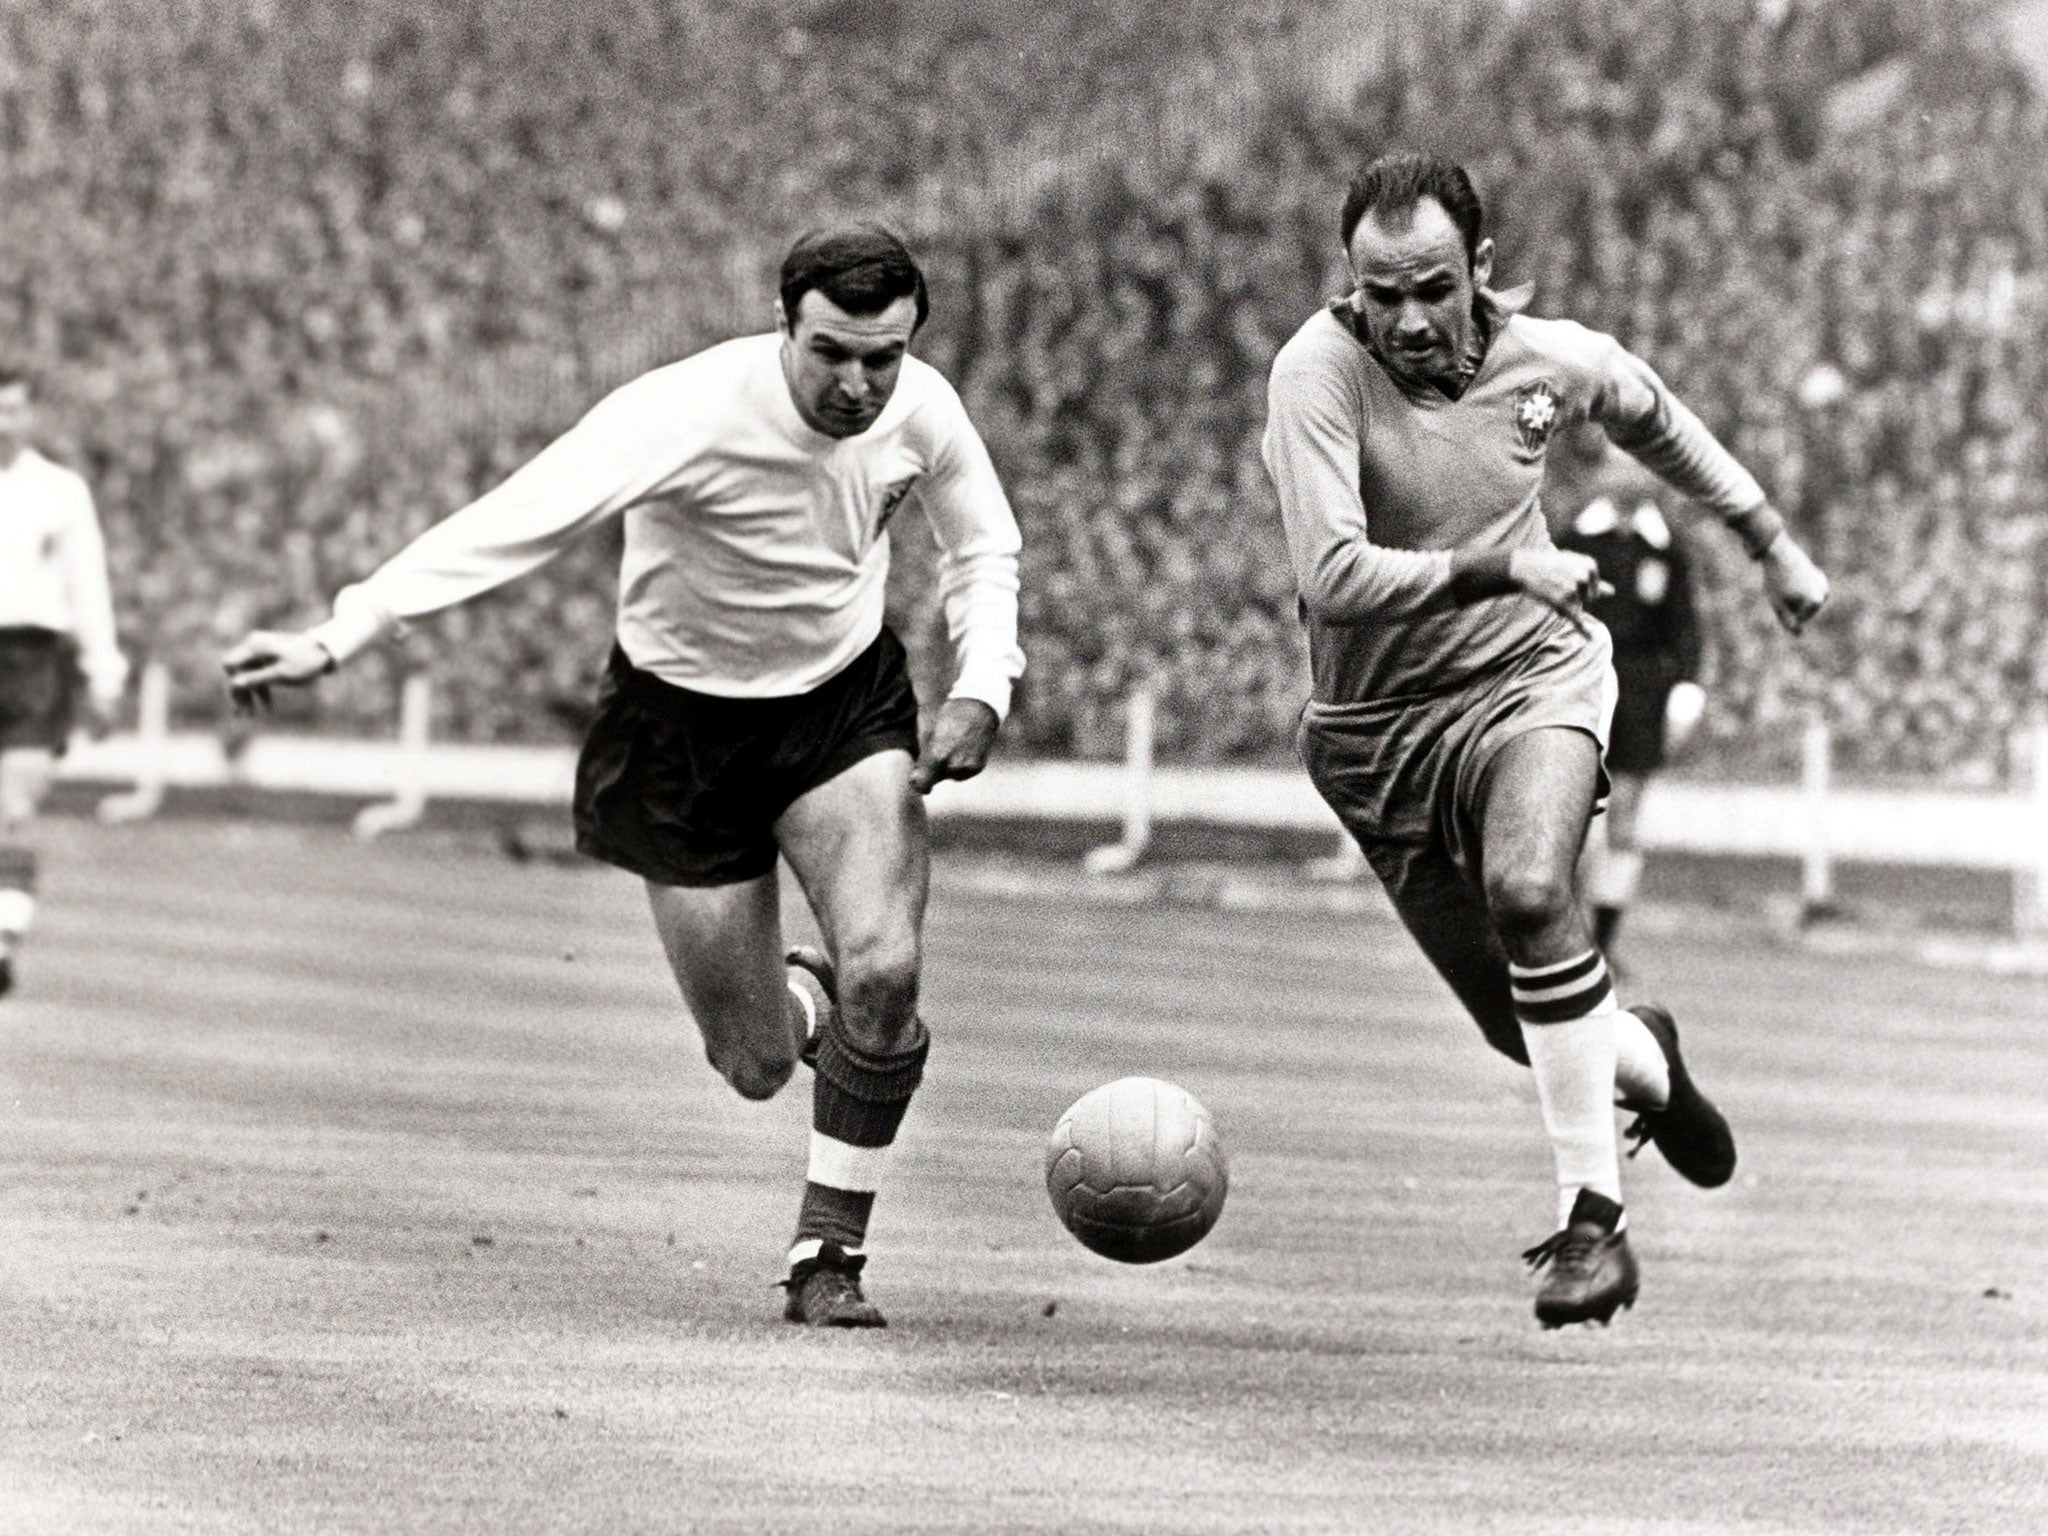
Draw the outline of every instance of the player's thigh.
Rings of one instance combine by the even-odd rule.
[[[891,748],[868,755],[793,801],[774,825],[779,846],[806,893],[839,970],[847,1025],[857,1033],[875,1027],[891,1036],[912,1023],[929,877],[929,831],[923,799],[910,788],[910,754]]]
[[[1477,890],[1441,844],[1367,843],[1363,849],[1405,927],[1495,1049],[1526,1065],[1526,1051],[1513,1007],[1507,959]]]
[[[54,752],[43,748],[12,747],[0,751],[0,826],[11,826],[31,820],[39,809],[54,780],[57,760]]]
[[[655,924],[683,999],[702,1033],[709,1058],[724,1071],[741,1052],[770,1065],[794,1052],[782,945],[777,878],[773,870],[765,877],[703,887],[645,882]]]
[[[1501,747],[1486,772],[1479,815],[1483,863],[1490,888],[1500,876],[1546,881],[1568,888],[1585,839],[1599,785],[1601,771],[1599,745],[1590,734],[1570,727],[1544,727],[1519,734]]]
[[[1641,803],[1647,782],[1647,774],[1613,770],[1610,775],[1610,790],[1605,812],[1607,841],[1610,847],[1620,851],[1633,850],[1637,844]]]

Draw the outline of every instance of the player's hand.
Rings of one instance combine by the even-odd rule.
[[[1780,533],[1761,558],[1766,590],[1774,612],[1787,630],[1797,636],[1824,605],[1829,594],[1828,578],[1789,534]]]
[[[982,771],[991,752],[1000,721],[994,708],[982,700],[955,697],[942,704],[930,735],[911,772],[911,786],[920,794],[928,794],[939,781],[968,779]]]
[[[269,710],[271,685],[304,685],[335,669],[335,657],[311,635],[256,631],[228,651],[222,659],[236,712],[248,714]]]
[[[1674,755],[1683,751],[1699,725],[1706,705],[1706,693],[1696,681],[1682,680],[1672,685],[1667,697],[1665,711],[1666,749]]]
[[[1578,552],[1544,548],[1514,549],[1509,558],[1509,577],[1523,593],[1555,610],[1583,633],[1587,632],[1585,606],[1597,598],[1612,595],[1614,589],[1600,578],[1597,564],[1591,556]]]

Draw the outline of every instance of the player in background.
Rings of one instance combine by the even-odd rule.
[[[26,833],[49,788],[74,724],[81,675],[95,726],[110,725],[124,687],[127,665],[118,647],[103,538],[89,489],[81,476],[44,456],[31,445],[35,419],[35,391],[27,373],[0,366],[0,996],[12,989],[16,953],[35,916],[38,861]]]
[[[924,1069],[929,1037],[917,1009],[930,851],[922,794],[983,769],[1024,660],[1017,644],[1019,531],[987,451],[950,384],[908,350],[929,309],[924,277],[907,249],[880,226],[857,224],[799,238],[781,265],[776,331],[729,341],[625,384],[508,481],[434,527],[336,600],[333,618],[302,634],[253,633],[224,658],[237,703],[260,708],[271,684],[311,683],[402,622],[470,598],[534,569],[602,519],[626,520],[616,642],[578,768],[573,810],[578,848],[643,877],[660,939],[712,1065],[747,1100],[770,1098],[805,1059],[815,1071],[808,1173],[785,1278],[787,1318],[810,1326],[883,1326],[860,1283],[868,1218],[890,1148]],[[940,586],[958,671],[920,751],[918,712],[901,645],[882,623],[890,517],[913,498],[931,522],[940,550]],[[831,952],[784,951],[778,908],[777,855],[789,862]]]
[[[1521,314],[1527,295],[1495,292],[1482,207],[1463,168],[1429,157],[1397,154],[1370,163],[1348,189],[1339,224],[1354,287],[1301,327],[1279,352],[1271,372],[1264,457],[1276,487],[1309,638],[1313,688],[1298,738],[1307,771],[1380,876],[1405,924],[1497,1049],[1531,1065],[1560,1188],[1556,1231],[1524,1256],[1546,1272],[1535,1305],[1544,1326],[1608,1318],[1635,1299],[1640,1279],[1626,1237],[1613,1104],[1624,1104],[1678,1172],[1703,1186],[1725,1182],[1735,1163],[1728,1124],[1689,1079],[1668,1013],[1650,1006],[1622,1013],[1575,896],[1575,870],[1594,808],[1607,789],[1601,760],[1615,689],[1607,633],[1585,613],[1600,584],[1593,559],[1554,547],[1540,507],[1546,452],[1556,434],[1586,420],[1676,488],[1720,515],[1757,561],[1773,610],[1795,632],[1821,608],[1828,586],[1751,478],[1650,369],[1611,338],[1571,322]]]
[[[1627,457],[1608,450],[1595,465],[1590,498],[1560,538],[1560,547],[1593,557],[1607,594],[1595,598],[1588,610],[1607,630],[1613,643],[1618,693],[1605,759],[1611,786],[1604,814],[1594,820],[1581,864],[1581,890],[1591,913],[1593,940],[1613,970],[1619,926],[1637,891],[1644,862],[1638,839],[1640,809],[1650,775],[1683,749],[1701,720],[1707,698],[1699,681],[1702,645],[1693,576],[1684,541],[1667,521],[1657,499],[1658,484]]]

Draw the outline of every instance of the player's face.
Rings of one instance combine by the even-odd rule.
[[[1432,383],[1450,382],[1457,377],[1472,333],[1474,292],[1491,274],[1492,242],[1483,240],[1469,263],[1460,231],[1439,202],[1426,197],[1409,213],[1382,217],[1377,209],[1359,222],[1348,250],[1356,286],[1355,306],[1372,342],[1389,364],[1409,377]]]
[[[23,381],[0,388],[0,462],[11,461],[27,443],[33,426],[33,400],[28,385]]]
[[[916,324],[915,300],[906,296],[873,315],[851,315],[815,288],[802,294],[794,318],[779,313],[784,329],[783,372],[800,417],[816,431],[839,439],[855,436],[871,427],[894,393]]]

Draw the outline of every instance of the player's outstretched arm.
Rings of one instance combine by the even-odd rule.
[[[1826,576],[1792,537],[1754,478],[1642,361],[1610,339],[1602,338],[1604,357],[1592,411],[1612,441],[1680,491],[1718,514],[1761,566],[1767,596],[1780,622],[1796,635],[1824,606],[1830,588]]]
[[[937,783],[946,780],[964,780],[979,774],[987,763],[1000,723],[994,707],[979,699],[954,697],[942,704],[930,734],[912,768],[911,785],[918,794],[928,794]]]
[[[233,647],[222,657],[231,697],[238,713],[249,714],[270,709],[270,688],[274,685],[302,686],[337,668],[336,658],[314,634],[255,631]]]

